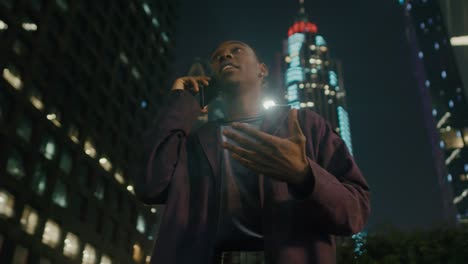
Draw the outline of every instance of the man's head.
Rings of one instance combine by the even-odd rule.
[[[233,89],[238,92],[242,92],[242,90],[238,90],[238,88],[245,89],[261,89],[264,79],[268,74],[268,68],[264,63],[260,61],[254,50],[246,43],[239,41],[227,41],[220,44],[211,55],[210,59],[210,63],[213,74],[219,81],[222,86],[228,89]]]

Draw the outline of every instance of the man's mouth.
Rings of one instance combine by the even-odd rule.
[[[237,69],[238,67],[233,64],[229,63],[225,63],[227,64],[221,65],[221,69],[220,72],[222,73],[231,71]]]

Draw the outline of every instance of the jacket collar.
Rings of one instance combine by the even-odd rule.
[[[216,183],[219,179],[221,151],[220,132],[220,121],[214,121],[208,123],[200,128],[197,132],[198,137],[203,150],[208,160]],[[265,112],[264,120],[261,126],[260,130],[271,135],[278,135],[282,127],[288,127],[283,125],[286,122],[290,107],[278,106],[271,108]]]

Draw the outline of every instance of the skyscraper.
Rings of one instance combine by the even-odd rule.
[[[417,86],[423,106],[423,115],[428,139],[432,149],[433,165],[439,179],[428,179],[429,182],[438,182],[446,223],[454,223],[456,218],[461,222],[468,222],[468,170],[468,109],[463,87],[445,25],[442,19],[438,1],[434,0],[398,0],[404,10],[407,35],[411,50],[411,60],[417,82]]]
[[[340,68],[338,63],[331,59],[328,47],[324,37],[318,34],[318,30],[317,26],[309,21],[305,12],[304,1],[300,0],[300,9],[299,14],[293,25],[288,29],[288,37],[283,46],[283,50],[285,54],[285,65],[286,77],[285,75],[286,98],[289,105],[293,108],[309,108],[313,110],[330,122],[332,126],[342,137],[351,153],[352,153],[352,147],[348,113],[345,98],[346,94],[339,73]]]
[[[168,64],[171,59],[176,1],[165,0],[148,2],[136,0],[96,1],[43,0],[39,1],[0,1],[0,247],[0,263],[9,263],[148,263],[158,226],[159,208],[146,206],[139,202],[133,194],[133,186],[129,176],[129,158],[139,155],[138,137],[149,123],[160,102],[161,95],[168,90],[164,76],[168,76]]]

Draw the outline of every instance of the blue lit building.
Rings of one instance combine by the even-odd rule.
[[[433,163],[427,166],[434,166],[438,178],[436,180],[440,189],[445,219],[447,223],[468,222],[468,108],[461,78],[455,61],[452,47],[442,18],[438,1],[432,0],[398,0],[405,14],[406,31],[411,51],[411,60],[423,108],[423,117],[432,151]]]
[[[299,15],[295,22],[288,30],[288,39],[284,42],[285,66],[285,81],[286,93],[285,97],[288,104],[295,108],[308,108],[315,111],[329,121],[334,129],[338,132],[346,143],[352,154],[352,146],[348,113],[345,100],[346,95],[342,81],[340,77],[340,64],[330,58],[328,47],[324,37],[318,34],[318,29],[316,25],[308,21],[305,11],[303,0],[301,0]]]

